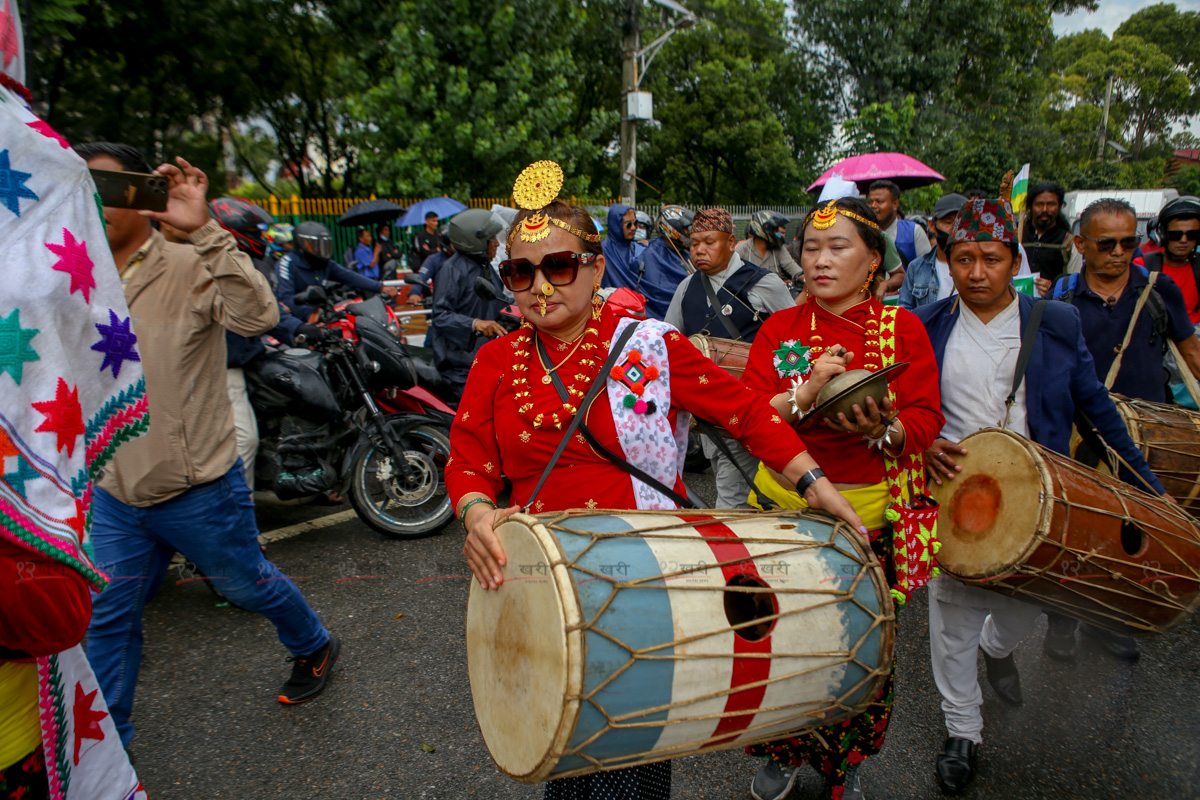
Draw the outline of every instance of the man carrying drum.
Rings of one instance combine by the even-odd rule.
[[[1130,266],[1138,242],[1136,210],[1123,200],[1104,198],[1089,205],[1080,216],[1080,233],[1074,237],[1074,246],[1084,259],[1082,272],[1058,279],[1051,296],[1074,305],[1081,317],[1083,337],[1094,360],[1096,374],[1113,392],[1132,398],[1164,404],[1170,395],[1163,363],[1169,340],[1176,343],[1191,374],[1200,377],[1200,341],[1196,337],[1179,286],[1165,273],[1148,273],[1144,267]],[[1049,627],[1044,646],[1047,655],[1062,662],[1075,659],[1077,621],[1048,611]],[[1140,653],[1135,639],[1108,632],[1085,623],[1080,630],[1098,640],[1109,653],[1133,661]]]
[[[968,452],[956,442],[982,428],[1004,427],[1061,454],[1068,454],[1074,410],[1084,411],[1107,443],[1138,472],[1140,488],[1164,491],[1133,443],[1105,387],[1097,379],[1092,357],[1082,339],[1079,313],[1068,306],[1018,294],[1010,284],[1021,264],[1012,212],[1007,200],[969,200],[955,218],[948,245],[949,271],[957,294],[916,310],[928,333],[940,368],[941,403],[946,422],[941,435],[927,451],[925,462],[931,478],[940,485],[961,470],[954,457]],[[943,576],[929,582],[930,647],[935,680],[941,693],[948,737],[937,760],[937,774],[945,794],[959,794],[969,785],[982,730],[982,695],[977,676],[977,648],[983,651],[989,681],[1002,701],[1018,706],[1023,698],[1012,652],[1033,627],[1042,608]]]

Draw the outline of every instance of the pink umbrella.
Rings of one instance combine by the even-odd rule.
[[[856,183],[861,191],[865,191],[873,180],[885,179],[893,181],[903,190],[929,185],[936,182],[945,180],[944,176],[917,160],[904,153],[873,153],[849,157],[839,162],[828,170],[808,188],[809,192],[822,186],[836,172],[845,179]]]

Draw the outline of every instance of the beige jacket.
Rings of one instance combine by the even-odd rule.
[[[279,323],[279,307],[268,283],[246,255],[237,250],[233,237],[212,220],[192,233],[190,246],[169,243],[155,230],[147,256],[124,287],[147,385],[150,425],[146,436],[120,445],[98,485],[124,503],[144,507],[171,499],[194,486],[216,480],[232,468],[238,456],[231,404],[226,393],[226,328],[245,337],[263,334]]]

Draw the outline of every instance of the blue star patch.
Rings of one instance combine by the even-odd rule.
[[[131,319],[127,318],[122,321],[110,308],[110,324],[95,323],[95,326],[102,336],[102,340],[92,345],[90,349],[104,353],[104,357],[100,370],[111,369],[114,378],[119,377],[119,373],[124,361],[140,361],[140,357],[134,348],[138,338],[131,330]]]
[[[39,200],[38,196],[25,185],[25,181],[31,177],[31,173],[24,172],[10,168],[9,150],[0,150],[0,201],[19,218],[21,213],[19,204],[21,199]]]

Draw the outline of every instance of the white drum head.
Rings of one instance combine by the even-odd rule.
[[[508,561],[502,573],[505,581],[499,590],[485,590],[472,578],[467,615],[468,671],[478,724],[489,751],[499,767],[513,777],[526,776],[550,766],[545,763],[551,752],[559,751],[571,730],[561,731],[567,721],[573,729],[578,704],[564,701],[569,693],[567,616],[578,618],[578,612],[568,614],[553,571],[549,565],[553,558],[530,525],[535,520],[520,514],[505,521],[496,531]],[[566,600],[569,606],[578,607],[573,594]]]
[[[961,442],[969,454],[956,458],[962,469],[953,480],[943,479],[942,486],[929,482],[930,494],[939,502],[938,535],[941,545],[937,558],[939,566],[948,573],[961,578],[977,579],[1006,574],[1022,561],[1034,542],[1041,519],[1043,484],[1041,459],[1031,445],[1015,434],[996,429],[972,434]]]

